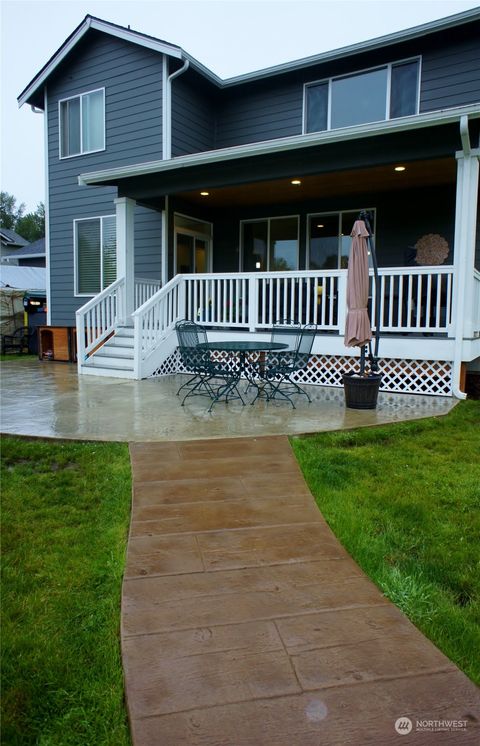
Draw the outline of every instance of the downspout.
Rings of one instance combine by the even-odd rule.
[[[470,196],[464,186],[469,183],[471,147],[468,125],[468,115],[460,117],[460,134],[462,145],[462,151],[457,154],[457,162],[456,219],[454,243],[456,251],[460,253],[460,249],[466,239],[466,219],[469,207],[465,198]],[[463,344],[464,324],[463,305],[460,301],[465,285],[467,267],[463,257],[457,255],[456,267],[455,300],[455,334],[454,355],[452,375],[452,393],[456,398],[463,400],[467,398],[466,393],[460,390],[460,380]],[[460,199],[460,206],[457,204]]]
[[[172,81],[177,77],[186,72],[189,67],[189,60],[185,60],[183,66],[168,76],[166,90],[166,103],[165,120],[163,124],[167,129],[166,138],[165,142],[166,146],[163,156],[164,159],[171,159],[171,137],[172,129],[171,125],[172,111],[171,102],[172,104]]]

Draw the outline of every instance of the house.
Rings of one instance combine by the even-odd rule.
[[[16,256],[16,252],[28,245],[29,242],[13,230],[5,228],[0,226],[0,263],[15,263],[11,260]]]
[[[184,317],[201,321],[216,335],[246,332],[265,335],[278,317],[318,323],[314,362],[307,372],[306,382],[340,386],[342,371],[353,367],[358,350],[344,348],[346,265],[351,227],[361,208],[371,210],[380,269],[381,364],[384,390],[462,396],[464,371],[480,357],[480,242],[477,218],[480,114],[480,9],[476,9],[344,48],[224,80],[174,44],[87,15],[19,96],[18,100],[44,112],[46,138],[48,310],[51,325],[77,325],[79,373],[141,378],[172,373],[179,369],[174,323]]]
[[[40,267],[46,267],[45,237],[36,241],[29,243],[13,251],[8,251],[2,258],[2,263],[6,263],[19,266]]]

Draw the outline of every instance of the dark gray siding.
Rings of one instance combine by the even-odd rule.
[[[174,157],[185,154],[209,150],[215,147],[215,133],[216,101],[212,87],[207,85],[198,75],[188,71],[172,81],[172,156]]]
[[[91,30],[76,48],[74,53],[61,67],[62,73],[48,82],[49,182],[51,292],[52,325],[74,325],[74,311],[87,301],[87,297],[74,297],[74,256],[73,219],[116,214],[113,200],[117,195],[116,188],[78,187],[77,177],[79,173],[162,158],[162,56],[152,51]],[[106,129],[106,151],[59,160],[58,100],[101,87],[105,87]],[[137,206],[136,233],[136,271],[140,276],[160,278],[160,252],[161,214]]]
[[[466,26],[418,39],[347,57],[320,65],[314,65],[299,71],[286,73],[260,81],[235,85],[224,90],[218,109],[216,147],[220,148],[300,134],[302,130],[303,84],[346,74],[412,57],[420,56],[422,60],[422,71],[420,95],[420,112],[467,104],[480,102],[480,23],[473,23]]]
[[[279,80],[271,79],[259,83],[240,86],[225,91],[217,120],[217,133],[216,146],[220,148],[300,134],[302,130],[302,118],[303,84],[297,80],[289,81],[283,78]]]
[[[422,59],[422,81],[420,107],[420,111],[427,111],[466,104],[480,102],[480,25],[476,24],[476,35],[456,39],[453,43],[444,37],[435,46],[424,53]]]

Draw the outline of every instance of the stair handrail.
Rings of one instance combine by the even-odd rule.
[[[141,306],[132,313],[132,317],[134,324],[134,369],[135,377],[139,376],[142,363],[146,358],[156,347],[159,341],[163,339],[169,330],[173,329],[176,321],[184,317],[185,307],[184,275],[176,275]]]
[[[90,353],[97,347],[115,330],[118,320],[122,318],[124,303],[125,277],[116,280],[82,306],[76,312],[77,352],[78,365],[81,366]]]

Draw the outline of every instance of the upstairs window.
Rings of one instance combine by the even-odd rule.
[[[309,84],[305,86],[305,132],[311,132],[327,130],[402,117],[418,113],[419,73],[420,62],[418,58],[399,62],[354,74]]]
[[[75,249],[75,261],[76,265],[75,282],[75,295],[95,295],[116,280],[116,216],[107,216],[98,218],[81,219],[74,221]]]
[[[105,89],[100,89],[63,100],[59,102],[60,130],[60,157],[64,158],[104,150],[105,146]]]

